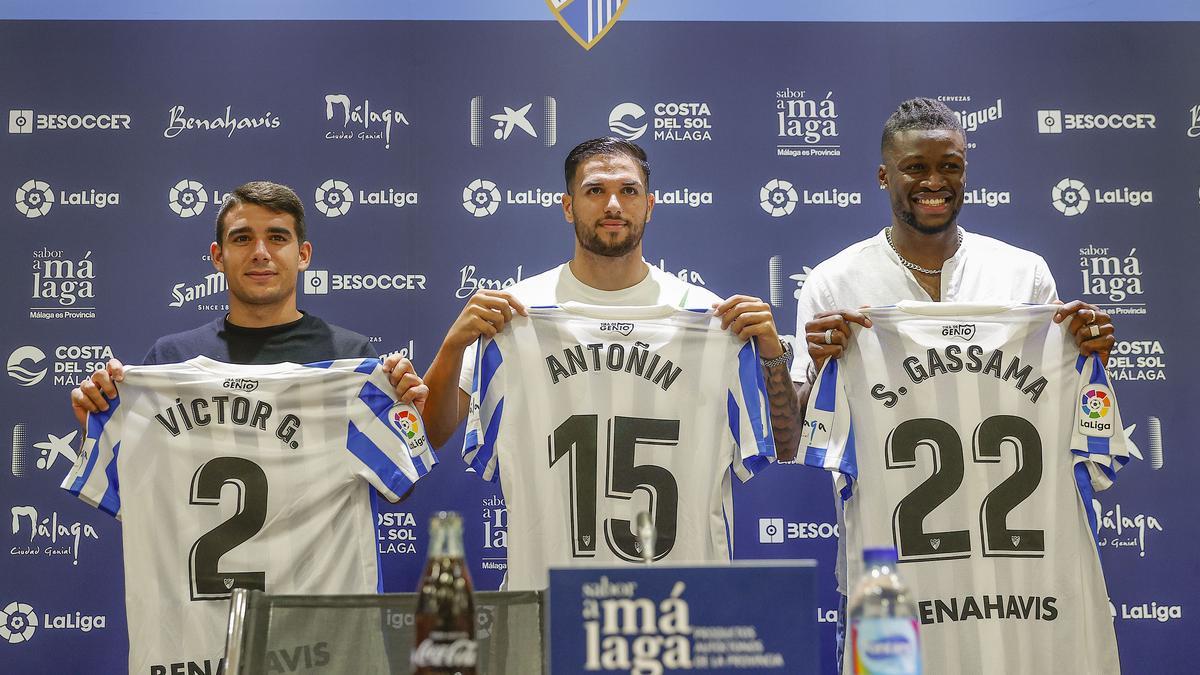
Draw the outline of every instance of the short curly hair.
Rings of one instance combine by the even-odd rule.
[[[929,98],[919,97],[903,101],[885,122],[881,142],[881,153],[886,153],[896,133],[908,130],[926,130],[941,129],[957,131],[965,136],[965,131],[956,113],[942,102]]]

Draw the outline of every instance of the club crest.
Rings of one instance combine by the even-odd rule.
[[[629,0],[546,0],[547,5],[553,13],[559,23],[585,50],[589,50],[601,40],[618,20],[628,4]]]

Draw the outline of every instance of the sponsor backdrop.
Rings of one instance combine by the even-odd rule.
[[[1196,327],[1193,265],[1200,200],[1200,37],[1188,23],[963,24],[619,22],[602,34],[613,13],[599,7],[590,29],[585,14],[557,21],[0,22],[0,60],[11,65],[0,80],[0,225],[3,229],[0,354],[7,366],[0,388],[4,467],[0,480],[0,657],[10,671],[120,672],[126,653],[123,577],[119,523],[56,488],[80,446],[67,391],[111,355],[137,364],[157,336],[212,320],[225,312],[225,284],[206,256],[222,195],[245,180],[267,178],[290,184],[305,198],[315,261],[302,279],[301,308],[370,336],[380,352],[402,351],[423,371],[465,298],[478,288],[501,288],[561,262],[572,253],[572,231],[559,212],[563,157],[581,139],[612,133],[638,141],[650,154],[658,206],[645,236],[647,261],[724,296],[739,292],[769,298],[782,332],[794,333],[795,297],[812,265],[887,224],[889,208],[875,178],[881,124],[899,100],[916,94],[939,97],[961,114],[970,146],[964,226],[1039,252],[1051,263],[1061,297],[1098,303],[1114,315],[1119,340],[1110,365],[1138,458],[1098,500],[1099,538],[1123,660],[1129,672],[1189,672],[1189,651],[1169,648],[1196,636],[1200,594],[1192,582],[1198,513],[1189,483],[1200,464],[1188,439],[1197,358],[1182,342]],[[777,466],[736,491],[736,557],[818,559],[819,642],[828,665],[837,606],[831,570],[837,536],[827,475],[801,466]],[[454,439],[410,500],[378,514],[378,544],[389,591],[411,591],[418,580],[429,514],[445,507],[463,512],[470,562],[479,589],[496,588],[504,571],[507,512],[498,490],[464,471]]]

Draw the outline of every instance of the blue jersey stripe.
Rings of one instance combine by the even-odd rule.
[[[361,432],[352,421],[348,422],[346,448],[366,466],[397,496],[401,496],[414,484],[370,438]]]
[[[113,446],[111,460],[104,470],[108,480],[108,486],[97,507],[103,511],[115,517],[120,510],[121,505],[119,489],[119,478],[117,466],[120,450],[120,441]]]
[[[498,369],[503,361],[503,357],[495,341],[489,343],[483,352],[477,372],[479,379],[479,404],[483,405],[490,385]]]
[[[481,477],[487,476],[485,471],[495,452],[494,447],[503,415],[504,399],[501,399],[497,404],[484,434],[483,442],[476,453],[470,465]],[[499,466],[497,463],[493,475],[487,479],[490,483],[497,481],[499,477]]]

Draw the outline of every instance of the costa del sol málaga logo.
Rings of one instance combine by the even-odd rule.
[[[35,632],[38,626],[38,621],[36,613],[30,605],[13,601],[0,612],[0,637],[12,644],[18,644],[29,640]]]
[[[392,412],[391,420],[394,427],[407,439],[411,440],[417,437],[421,430],[420,421],[416,413],[408,409],[399,409]]]
[[[648,123],[643,123],[636,127],[638,122],[643,120],[646,115],[645,109],[633,102],[625,102],[619,104],[612,109],[609,116],[609,127],[611,131],[630,141],[636,140],[645,134],[648,128]]]
[[[201,214],[204,210],[208,202],[208,197],[203,185],[197,181],[186,179],[182,179],[175,184],[170,191],[169,200],[169,208],[181,218],[189,218]]]
[[[315,195],[315,206],[324,215],[331,218],[343,215],[349,210],[354,201],[353,194],[346,182],[334,179],[328,179],[317,188]]]
[[[791,182],[780,179],[773,179],[760,189],[760,206],[767,213],[773,217],[780,217],[791,214],[794,210],[798,201],[798,195]]]
[[[18,348],[11,353],[7,361],[7,372],[10,377],[16,380],[21,386],[28,387],[34,386],[43,380],[48,371],[48,367],[37,368],[46,360],[46,354],[35,346],[27,345]],[[26,362],[30,363],[26,367]]]
[[[476,217],[485,217],[495,213],[500,203],[501,197],[498,187],[493,181],[482,179],[476,179],[463,189],[463,207]]]
[[[44,215],[49,212],[55,201],[53,191],[47,183],[41,180],[31,179],[22,184],[17,190],[15,196],[15,205],[17,210],[27,218],[36,218]]]
[[[1052,191],[1053,207],[1066,216],[1073,216],[1081,214],[1087,210],[1090,199],[1087,189],[1084,183],[1076,179],[1064,178],[1056,184]]]
[[[1111,407],[1111,402],[1110,398],[1106,392],[1095,389],[1091,389],[1082,394],[1081,400],[1082,412],[1090,419],[1100,419],[1107,416]]]

